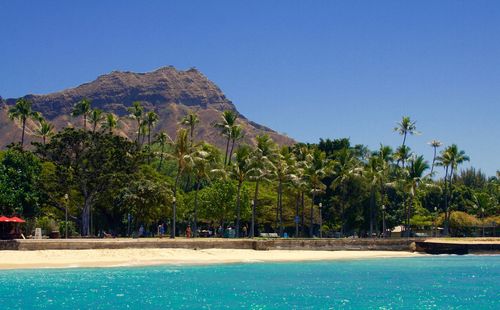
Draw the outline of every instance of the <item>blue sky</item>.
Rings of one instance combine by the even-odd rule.
[[[353,143],[363,143],[374,149],[381,143],[397,146],[402,140],[392,129],[401,116],[408,115],[415,120],[422,135],[409,138],[408,144],[414,151],[432,159],[432,149],[425,143],[436,138],[447,144],[455,143],[471,157],[471,164],[492,176],[500,165],[500,1],[265,1],[4,1],[0,2],[0,96],[15,97],[29,93],[42,94],[76,86],[113,70],[146,72],[169,64],[183,70],[195,66],[219,86],[245,116],[301,141],[316,142],[320,138],[350,137]]]

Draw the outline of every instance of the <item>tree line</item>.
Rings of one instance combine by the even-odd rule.
[[[233,226],[238,237],[245,231],[252,237],[263,231],[298,237],[329,236],[385,236],[392,227],[402,225],[407,235],[420,228],[442,225],[444,235],[472,234],[475,227],[499,221],[500,173],[488,178],[479,170],[472,168],[458,170],[470,158],[454,144],[444,147],[440,141],[434,140],[429,143],[434,155],[430,162],[412,151],[407,142],[410,135],[419,134],[415,122],[405,115],[393,130],[402,137],[402,143],[394,149],[384,144],[376,150],[369,150],[365,145],[352,145],[349,139],[322,139],[316,144],[297,143],[291,146],[278,146],[267,134],[257,135],[254,145],[242,143],[245,130],[234,111],[224,111],[214,125],[224,142],[222,150],[195,137],[200,118],[192,110],[179,121],[176,136],[172,138],[165,132],[154,133],[159,117],[154,111],[147,111],[140,102],[134,102],[128,110],[128,117],[136,122],[136,136],[129,139],[114,134],[120,120],[116,115],[92,108],[91,100],[83,99],[74,105],[72,116],[82,119],[82,128],[65,128],[56,133],[53,125],[32,109],[31,101],[20,99],[8,110],[10,119],[19,123],[22,131],[21,140],[0,153],[0,214],[24,216],[31,226],[43,227],[47,230],[69,229],[71,234],[86,236],[96,235],[98,231],[110,231],[117,235],[129,235],[141,225],[152,231],[161,223],[166,223],[173,238],[190,223],[195,234],[208,227]],[[35,134],[40,140],[25,149],[25,135],[28,119],[38,124]],[[444,177],[435,177],[437,169],[443,169]]]

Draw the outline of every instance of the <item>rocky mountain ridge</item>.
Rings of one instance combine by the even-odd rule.
[[[239,116],[238,121],[243,128],[245,135],[244,141],[253,145],[255,136],[262,133],[269,134],[278,144],[293,144],[294,140],[271,129],[251,121],[239,113],[234,105],[217,86],[195,68],[184,71],[168,66],[146,73],[140,73],[116,71],[100,76],[95,80],[76,87],[45,95],[26,95],[25,98],[33,102],[33,109],[39,112],[58,129],[68,126],[73,127],[80,127],[82,122],[81,118],[72,118],[71,114],[74,104],[84,98],[92,100],[92,108],[98,108],[109,113],[113,113],[119,117],[119,125],[116,133],[133,139],[137,131],[135,122],[128,117],[127,108],[131,106],[133,101],[140,101],[146,110],[155,111],[159,116],[159,121],[154,132],[165,131],[173,137],[180,121],[190,110],[198,112],[200,120],[197,129],[196,138],[205,140],[221,147],[224,145],[224,141],[212,124],[220,119],[221,112],[225,110],[235,111]],[[17,98],[12,98],[0,103],[0,147],[4,147],[20,136],[20,126],[7,118],[7,108],[14,104]],[[36,128],[35,122],[29,122],[27,132],[28,141],[37,139],[33,134]]]

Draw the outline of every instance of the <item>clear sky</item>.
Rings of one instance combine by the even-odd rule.
[[[408,143],[413,150],[432,160],[432,149],[425,143],[436,138],[447,144],[455,143],[470,156],[472,165],[492,176],[500,166],[500,1],[434,1],[293,1],[289,0],[275,1],[90,1],[81,1],[0,1],[0,96],[16,97],[30,93],[41,94],[76,86],[113,70],[145,72],[170,64],[182,70],[195,66],[219,86],[245,116],[303,142],[317,142],[320,137],[331,138],[350,137],[353,143],[363,143],[374,149],[381,143],[397,147],[402,138],[391,130],[402,115],[410,115],[423,135],[409,138]]]

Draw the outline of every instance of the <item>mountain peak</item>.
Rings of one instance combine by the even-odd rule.
[[[74,125],[78,126],[79,119],[75,119],[70,116],[74,104],[84,98],[90,99],[93,107],[109,112],[121,117],[123,125],[121,131],[123,135],[131,137],[136,130],[127,118],[127,108],[131,106],[133,101],[140,101],[147,110],[155,111],[161,118],[156,130],[165,130],[173,135],[179,121],[190,109],[198,111],[200,118],[205,124],[200,124],[199,137],[213,143],[220,144],[218,135],[211,126],[214,121],[218,121],[221,112],[225,110],[232,110],[239,114],[235,106],[224,94],[220,88],[194,67],[184,71],[178,70],[172,66],[165,66],[150,72],[140,73],[125,71],[114,71],[100,76],[95,80],[76,87],[45,95],[30,95],[26,97],[33,102],[34,109],[42,113],[44,117],[56,124],[57,128]],[[288,144],[293,143],[292,139],[281,135],[264,126],[248,121],[244,116],[240,115],[240,121],[247,135],[247,142],[251,143],[257,133],[267,133],[275,139],[279,144]],[[6,104],[14,104],[15,99],[9,99]],[[6,143],[12,141],[0,141],[0,146]]]

